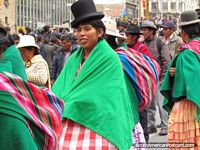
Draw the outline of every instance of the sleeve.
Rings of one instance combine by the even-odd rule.
[[[161,58],[161,80],[160,78],[161,82],[162,82],[166,73],[166,72],[168,69],[169,64],[171,61],[170,53],[169,49],[167,45],[163,43],[161,50],[161,54],[160,52]]]
[[[57,56],[58,52],[53,58],[52,66],[51,66],[50,70],[50,74],[51,80],[55,80],[56,79],[57,69],[57,60],[58,54]]]

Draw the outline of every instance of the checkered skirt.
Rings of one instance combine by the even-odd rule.
[[[71,120],[67,119],[64,119],[62,123],[62,129],[59,140],[59,150],[117,150],[117,147],[107,140],[107,139],[93,131]]]

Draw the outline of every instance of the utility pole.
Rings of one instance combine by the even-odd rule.
[[[146,0],[146,17],[148,21],[150,19],[149,10],[149,0]]]

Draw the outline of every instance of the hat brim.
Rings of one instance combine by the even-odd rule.
[[[171,26],[159,25],[163,28],[174,28],[176,26]]]
[[[80,23],[83,23],[90,20],[95,20],[102,19],[104,16],[105,15],[101,12],[96,12],[94,13],[89,13],[79,17],[72,21],[71,24],[72,28],[76,28]]]
[[[125,34],[131,34],[142,35],[143,33],[144,32],[136,33],[129,31],[125,31]]]
[[[15,47],[19,48],[28,47],[37,47],[35,48],[40,49],[36,44],[34,45],[28,45],[24,43],[25,44],[20,44],[20,43]]]
[[[141,30],[143,28],[148,28],[156,30],[158,29],[155,27],[145,26],[141,26]]]
[[[181,26],[185,26],[193,24],[198,23],[200,22],[200,19],[197,19],[197,20],[186,22],[180,22],[179,24],[180,28]]]
[[[126,37],[117,32],[109,30],[106,29],[106,34],[109,35],[114,36],[118,38],[128,39]]]

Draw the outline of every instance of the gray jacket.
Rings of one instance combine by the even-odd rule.
[[[168,68],[169,63],[171,62],[171,58],[168,46],[165,44],[164,43],[161,39],[156,36],[152,37],[154,38],[149,39],[145,39],[143,43],[148,47],[152,54],[154,58],[160,65],[161,70],[160,73],[160,81],[163,81],[165,75]]]
[[[179,45],[183,43],[182,38],[178,36],[174,33],[173,34],[173,35],[171,39],[169,39],[169,42],[167,44],[168,47],[170,52],[171,58],[174,58],[175,55],[178,54],[178,50],[177,50]]]

